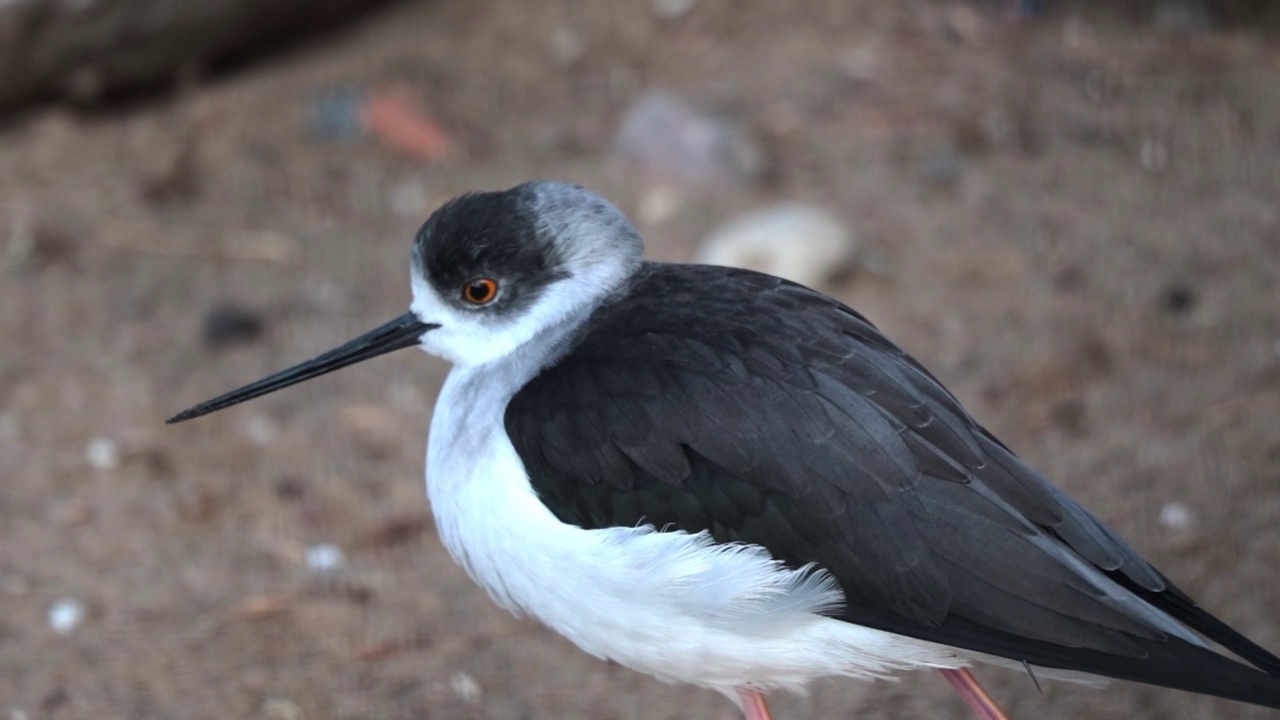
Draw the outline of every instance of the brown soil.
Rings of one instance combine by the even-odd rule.
[[[457,192],[549,176],[588,184],[635,213],[642,183],[602,169],[611,133],[628,102],[646,88],[667,87],[759,127],[776,160],[773,184],[758,190],[691,199],[669,221],[643,228],[653,257],[688,258],[698,237],[720,221],[772,199],[800,199],[836,209],[857,231],[877,268],[826,289],[854,304],[935,371],[994,432],[1131,540],[1204,605],[1266,646],[1280,650],[1280,81],[1280,40],[1256,29],[1171,36],[1128,17],[1059,15],[1019,27],[989,8],[934,2],[701,0],[687,18],[657,20],[646,3],[510,3],[444,0],[393,7],[342,35],[172,95],[86,116],[46,107],[10,122],[0,133],[0,230],[7,245],[0,305],[0,708],[5,718],[733,718],[732,706],[710,692],[664,685],[588,657],[540,627],[498,611],[446,556],[430,524],[422,483],[423,438],[444,365],[416,354],[388,358],[186,426],[162,426],[168,413],[320,351],[404,309],[408,240],[429,207]],[[461,144],[451,160],[425,165],[368,141],[322,141],[306,130],[313,99],[336,86],[411,83]],[[1016,718],[1264,718],[1264,710],[1120,682],[1100,691],[1047,682],[1041,695],[1024,674],[980,668],[986,685]],[[937,674],[916,673],[896,684],[820,683],[809,696],[775,698],[782,718],[967,718],[966,711]],[[267,331],[260,341],[212,351],[201,342],[201,323],[212,307],[230,304],[262,313]],[[344,548],[347,568],[327,580],[305,571],[304,549],[322,541]],[[48,628],[47,611],[62,596],[85,603],[85,621],[65,636]],[[94,437],[118,443],[120,464],[96,470],[85,458]],[[581,41],[581,56],[558,61],[551,36],[566,27]],[[1191,522],[1173,527],[1159,518],[1169,502],[1188,508]]]

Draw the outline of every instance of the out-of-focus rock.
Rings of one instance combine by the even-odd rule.
[[[263,702],[259,716],[264,720],[304,720],[305,714],[298,704],[289,699],[281,697],[272,697]]]
[[[85,446],[85,459],[91,467],[97,470],[109,470],[118,467],[120,463],[121,455],[118,443],[114,440],[104,436],[92,438]]]
[[[265,447],[273,443],[279,435],[280,428],[272,419],[265,415],[258,414],[249,417],[241,427],[241,431],[250,442],[258,447]]]
[[[1186,530],[1192,527],[1196,522],[1196,514],[1189,506],[1182,502],[1172,501],[1161,506],[1159,513],[1159,520],[1162,525],[1172,530]]]
[[[308,571],[319,574],[332,573],[342,569],[346,561],[344,552],[335,545],[327,543],[321,543],[308,547],[304,559],[305,565]]]
[[[651,4],[652,10],[655,16],[661,19],[671,20],[680,18],[692,12],[696,5],[696,0],[652,0]]]
[[[959,181],[962,171],[961,157],[954,147],[947,145],[935,149],[924,154],[919,161],[918,170],[921,180],[927,185],[936,189],[948,189],[954,187]]]
[[[1162,309],[1169,315],[1184,315],[1193,310],[1198,300],[1197,294],[1192,286],[1179,282],[1174,282],[1165,287],[1162,293],[1161,300]]]
[[[1213,8],[1207,0],[1161,0],[1155,5],[1152,21],[1157,29],[1168,33],[1185,34],[1214,30],[1215,20]]]
[[[428,530],[432,525],[432,519],[426,513],[406,515],[389,517],[381,521],[365,534],[364,543],[373,546],[391,546],[409,542]]]
[[[855,261],[857,242],[850,230],[837,218],[825,210],[800,204],[786,203],[760,210],[740,217],[717,229],[701,244],[697,257],[697,262],[751,269],[785,278],[804,285],[813,286],[826,282],[850,267]]]
[[[696,189],[729,189],[757,184],[765,178],[768,168],[766,153],[749,131],[740,123],[706,114],[670,92],[657,90],[643,94],[629,108],[613,141],[610,160],[616,165],[635,172],[650,182],[673,184]]]
[[[227,59],[251,47],[270,47],[269,41],[281,42],[384,3],[366,0],[259,0],[253,3],[218,0],[7,0],[0,3],[0,109],[42,96],[62,96],[78,101],[91,101],[114,89],[175,82],[192,74],[192,69]]]
[[[482,689],[479,683],[470,675],[464,672],[460,672],[450,676],[450,685],[455,695],[466,703],[473,704],[479,701],[482,695]]]
[[[201,335],[205,346],[212,350],[220,349],[228,346],[249,343],[261,337],[264,327],[264,322],[260,313],[246,308],[232,305],[219,305],[208,310],[202,322]]]
[[[1050,0],[1005,0],[1009,10],[1016,18],[1029,20],[1037,18],[1046,14],[1049,10],[1050,4]]]
[[[1142,141],[1139,153],[1139,161],[1144,169],[1152,173],[1160,172],[1167,168],[1169,161],[1169,153],[1167,145],[1161,140],[1153,138],[1147,138]]]
[[[355,139],[363,136],[364,132],[360,116],[361,109],[365,101],[365,92],[356,86],[345,85],[330,90],[321,94],[312,100],[308,120],[312,132],[320,138],[337,141]]]
[[[85,607],[80,601],[73,598],[62,598],[51,604],[48,613],[48,624],[55,633],[64,635],[70,633],[82,623],[85,615]]]

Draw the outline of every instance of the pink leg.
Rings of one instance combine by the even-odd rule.
[[[1007,716],[1000,709],[967,669],[941,669],[940,671],[975,714],[980,720],[1008,720]]]
[[[745,720],[772,720],[771,715],[769,711],[763,694],[756,690],[744,689],[739,691],[741,697]]]

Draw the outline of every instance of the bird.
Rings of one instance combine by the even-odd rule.
[[[931,372],[848,305],[802,285],[748,270],[644,260],[642,237],[620,209],[582,186],[546,180],[458,196],[434,210],[412,239],[408,312],[326,353],[176,414],[168,422],[186,421],[394,351],[416,347],[451,362],[430,422],[426,456],[426,490],[442,545],[501,608],[540,621],[587,653],[673,683],[687,683],[721,692],[750,720],[769,720],[766,692],[796,689],[827,675],[872,681],[919,669],[939,669],[978,718],[1006,718],[968,669],[976,664],[1005,665],[1040,677],[1099,675],[1280,709],[1280,659],[1204,609],[1101,521],[1031,467],[978,422]]]

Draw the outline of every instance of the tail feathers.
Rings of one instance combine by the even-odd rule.
[[[1194,627],[1210,638],[1266,667],[1262,669],[1251,667],[1203,646],[1179,638],[1149,639],[1130,638],[1136,654],[1119,654],[1082,648],[1074,648],[975,628],[962,622],[949,627],[935,628],[929,640],[1026,663],[1038,668],[1085,673],[1197,693],[1280,710],[1280,676],[1268,672],[1275,666],[1276,659],[1232,630],[1228,633],[1218,632],[1226,625],[1215,619],[1212,624],[1197,615]]]
[[[1158,593],[1136,592],[1145,600],[1209,639],[1243,659],[1270,676],[1280,679],[1280,658],[1253,642],[1233,628],[1201,608],[1185,594],[1170,585],[1165,591]]]
[[[1164,641],[1145,641],[1141,643],[1148,656],[1144,658],[1123,657],[1087,650],[1037,652],[1025,646],[1019,648],[1021,656],[1033,666],[1088,673],[1222,698],[1276,709],[1280,709],[1280,678],[1245,665],[1208,649],[1177,638],[1169,638]]]
[[[1112,677],[1214,696],[1280,710],[1280,677],[1249,667],[1217,653],[1179,639],[1171,638],[1150,649],[1151,655],[1143,661],[1117,660],[1115,668],[1107,668],[1103,662],[1098,669]]]

